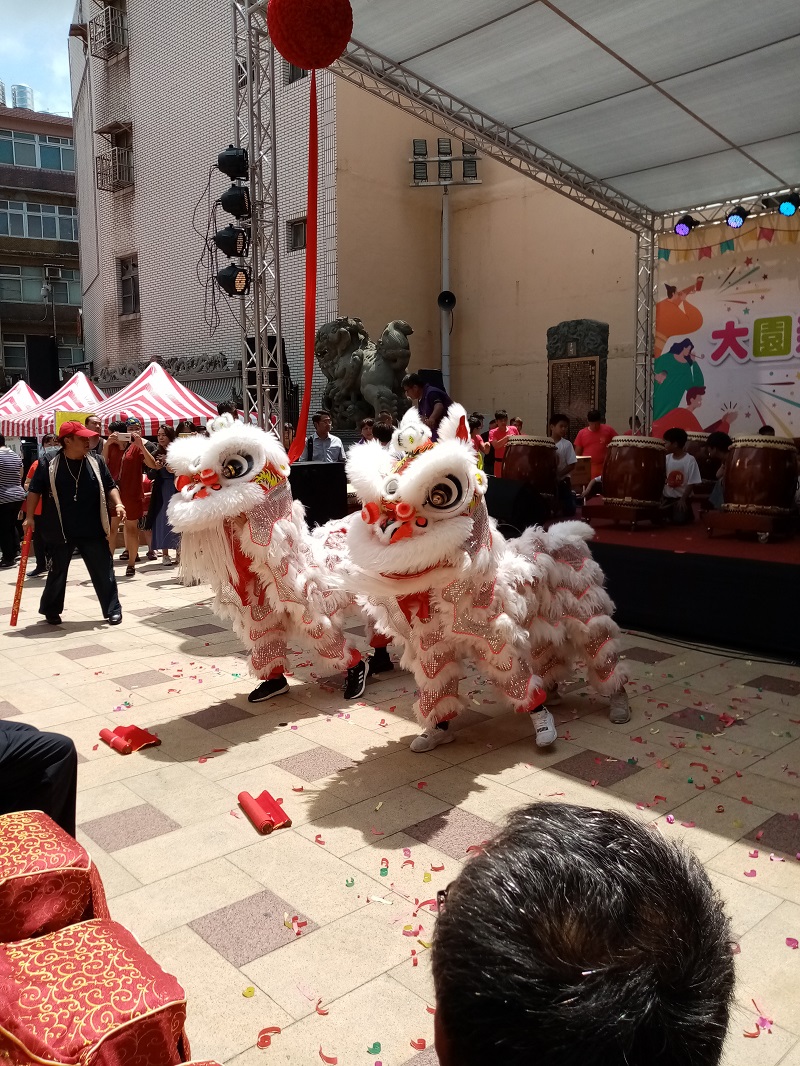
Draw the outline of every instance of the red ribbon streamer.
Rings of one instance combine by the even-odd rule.
[[[316,72],[312,70],[310,89],[306,236],[304,331],[304,392],[295,437],[288,453],[289,462],[296,462],[305,451],[314,363],[314,348],[316,328],[317,264],[318,229],[318,110]]]
[[[33,530],[29,527],[25,533],[21,548],[21,555],[10,620],[10,626],[15,627],[17,624],[19,613],[23,588],[25,579]]]

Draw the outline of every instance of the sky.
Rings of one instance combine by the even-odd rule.
[[[0,0],[0,79],[6,84],[6,106],[11,106],[11,84],[25,83],[34,90],[34,105],[36,110],[48,110],[58,114],[71,115],[71,103],[67,46],[68,32],[75,6],[75,0]]]

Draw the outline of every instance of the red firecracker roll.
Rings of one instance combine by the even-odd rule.
[[[269,792],[263,791],[256,799],[247,792],[243,792],[238,795],[238,802],[249,819],[259,833],[267,834],[276,829],[291,826],[291,821],[281,805]]]
[[[100,731],[99,735],[102,740],[120,754],[129,754],[147,746],[157,746],[162,743],[158,737],[134,725],[128,726],[118,726],[113,731],[105,728]]]

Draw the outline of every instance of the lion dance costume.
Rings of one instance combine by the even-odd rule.
[[[419,691],[417,718],[425,731],[412,744],[413,750],[426,751],[452,739],[446,727],[461,709],[458,687],[466,659],[477,663],[482,674],[497,685],[517,711],[532,713],[537,744],[544,747],[556,740],[556,729],[545,701],[578,660],[584,662],[590,685],[611,698],[610,719],[618,724],[629,720],[630,712],[618,659],[618,629],[612,619],[613,606],[603,586],[603,574],[586,547],[592,528],[581,522],[557,523],[547,532],[536,526],[514,541],[506,541],[487,512],[484,497],[488,484],[470,442],[465,409],[454,403],[440,425],[436,444],[415,410],[407,412],[388,452],[375,441],[350,450],[347,475],[364,506],[359,518],[344,524],[331,523],[324,540],[327,553],[339,554],[337,567],[375,629],[402,649],[402,665],[413,672]]]
[[[314,563],[302,505],[293,501],[288,482],[289,466],[286,453],[275,435],[224,415],[209,424],[210,437],[179,438],[168,448],[167,463],[176,476],[177,492],[169,503],[169,521],[182,538],[181,563],[184,580],[208,582],[215,593],[214,611],[228,619],[249,653],[251,673],[262,682],[250,695],[250,702],[261,702],[288,691],[286,679],[287,644],[301,645],[332,671],[348,669],[347,698],[355,698],[363,692],[366,669],[359,652],[347,643],[342,622],[348,598],[325,586],[325,573]]]

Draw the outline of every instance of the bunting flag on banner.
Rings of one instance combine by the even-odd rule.
[[[659,244],[658,259],[664,262],[677,263],[709,259],[719,255],[735,251],[758,249],[759,245],[769,244],[773,246],[797,244],[800,239],[800,212],[794,217],[783,217],[776,212],[756,219],[749,219],[741,229],[734,232],[722,226],[698,226],[686,237],[681,237],[671,232],[662,232],[658,238]]]
[[[724,241],[720,244],[720,253],[733,252],[735,247],[735,243],[733,239],[728,240]]]
[[[758,240],[764,240],[771,243],[773,239],[775,231],[774,229],[766,227],[760,227],[758,233]]]
[[[699,249],[698,259],[711,258],[712,252],[712,248],[709,246],[704,246]]]
[[[663,248],[659,248],[658,252],[658,256],[659,260],[669,261],[671,253],[669,249]]]

